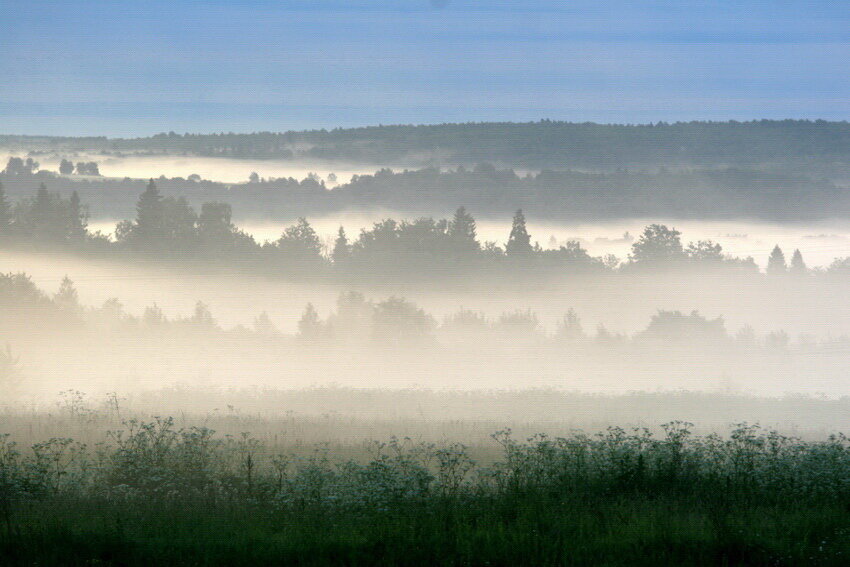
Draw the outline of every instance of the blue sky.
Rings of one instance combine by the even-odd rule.
[[[0,21],[0,132],[81,135],[144,135],[168,130],[197,132],[275,130],[396,123],[427,123],[452,121],[564,119],[609,122],[706,119],[797,118],[850,119],[850,7],[844,2],[667,1],[433,0],[195,1],[181,0],[53,2],[37,1],[15,4]]]

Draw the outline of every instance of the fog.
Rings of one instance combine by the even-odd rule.
[[[143,179],[161,176],[187,178],[192,175],[198,175],[203,179],[225,183],[244,183],[252,173],[256,173],[262,178],[290,178],[302,179],[314,173],[331,188],[336,184],[349,182],[353,175],[371,174],[382,166],[369,164],[355,164],[329,160],[316,161],[273,159],[256,159],[190,156],[121,154],[115,155],[82,151],[38,154],[37,158],[42,168],[57,172],[62,159],[69,159],[74,162],[97,162],[102,177]],[[0,155],[4,164],[11,156],[26,157],[27,153],[0,148]],[[328,178],[329,174],[336,175],[336,182]]]
[[[346,406],[347,392],[405,392],[417,400],[401,414],[441,419],[543,420],[533,405],[503,401],[530,391],[573,397],[564,407],[597,394],[610,396],[598,404],[597,424],[623,415],[623,397],[647,391],[662,396],[627,417],[634,422],[677,413],[663,410],[682,390],[731,404],[715,421],[754,414],[762,402],[773,408],[763,414],[778,423],[783,414],[782,395],[845,397],[850,366],[850,278],[826,269],[838,258],[850,257],[850,222],[833,220],[778,223],[755,219],[700,220],[665,217],[573,222],[542,222],[531,217],[525,225],[538,255],[576,245],[588,255],[585,268],[548,269],[511,263],[509,236],[517,219],[482,216],[475,221],[476,254],[496,254],[500,260],[488,268],[472,262],[457,274],[426,256],[411,256],[398,266],[378,261],[366,271],[349,271],[332,258],[338,229],[342,226],[352,241],[384,219],[414,219],[422,215],[445,216],[445,212],[424,206],[418,210],[355,209],[308,217],[320,247],[314,267],[264,267],[254,256],[280,246],[277,241],[296,219],[260,220],[234,212],[233,224],[265,246],[221,258],[196,257],[175,240],[171,250],[127,248],[114,233],[119,218],[88,217],[87,230],[111,236],[93,248],[16,243],[0,252],[0,273],[25,274],[44,301],[20,306],[21,291],[10,282],[1,339],[9,345],[6,399],[44,407],[62,391],[79,390],[96,397],[112,391],[165,411],[205,411],[234,403],[276,412],[267,402],[271,392],[312,392],[330,386],[344,393],[312,404],[312,393],[285,403],[305,413],[372,414],[369,402]],[[59,152],[37,156],[43,168],[56,169],[60,158],[97,161],[105,178],[187,177],[192,174],[220,182],[243,182],[255,171],[261,178],[318,176],[330,188],[352,176],[375,172],[376,165],[302,161]],[[656,222],[682,231],[682,245],[710,240],[721,245],[725,258],[752,258],[751,270],[700,266],[631,271],[629,258],[645,227]],[[778,244],[789,258],[798,249],[805,260],[804,276],[764,274],[771,252]],[[66,277],[73,282],[73,309],[62,305],[57,291]],[[545,420],[568,421],[575,410],[551,411]],[[819,410],[808,404],[795,419],[800,423]],[[345,298],[358,297],[359,307],[344,306]]]
[[[439,286],[389,280],[373,283],[299,282],[280,277],[261,277],[219,267],[200,268],[147,260],[132,262],[6,251],[1,259],[4,272],[26,271],[35,285],[52,295],[66,274],[77,289],[81,322],[48,321],[38,324],[40,307],[12,311],[3,326],[4,337],[20,361],[20,378],[14,390],[21,399],[48,401],[60,391],[74,389],[97,395],[114,390],[126,395],[177,386],[203,393],[255,387],[285,390],[330,385],[353,388],[418,388],[473,391],[548,388],[563,391],[618,393],[685,390],[778,396],[790,393],[846,396],[850,326],[849,282],[844,278],[768,281],[762,276],[735,276],[720,273],[620,274],[543,279],[509,278],[501,282],[472,278]],[[693,335],[677,336],[689,326],[647,335],[654,314],[676,310],[706,317]],[[376,310],[390,297],[403,297],[424,312],[386,311],[388,329],[380,331]],[[339,295],[353,290],[362,293],[362,310],[355,322],[345,320]],[[306,330],[300,322],[307,302],[318,310],[314,331]],[[572,308],[582,327],[565,335],[559,324]],[[155,322],[145,310],[156,305],[165,321]],[[265,311],[272,328],[260,329],[255,320]],[[212,319],[195,311],[197,300],[208,306]],[[715,334],[709,322],[722,316],[722,332]],[[114,305],[101,305],[116,297],[124,308],[120,314]]]

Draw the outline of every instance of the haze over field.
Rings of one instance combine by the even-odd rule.
[[[281,565],[585,566],[729,565],[846,567],[850,553],[850,131],[850,9],[835,0],[608,0],[145,0],[33,0],[6,5],[0,27],[0,565],[11,566],[246,567]]]
[[[7,305],[21,312],[56,309],[55,320],[29,333],[10,325],[7,335],[20,369],[16,395],[43,400],[59,388],[136,393],[182,384],[198,389],[261,387],[286,389],[335,384],[356,388],[429,388],[466,390],[546,388],[622,394],[631,390],[738,391],[768,396],[791,392],[845,396],[850,312],[847,307],[850,225],[844,210],[850,202],[840,180],[850,165],[846,124],[819,122],[704,123],[626,127],[541,122],[516,125],[447,125],[433,131],[425,128],[212,136],[165,135],[129,140],[7,137],[10,153],[0,180],[8,190],[3,271],[27,273],[26,284],[7,275]],[[336,161],[342,156],[377,155],[394,144],[407,147],[383,164]],[[522,170],[517,164],[558,160],[565,151],[572,168]],[[615,151],[600,162],[585,142],[601,135]],[[417,164],[412,156],[436,133],[434,151]],[[539,135],[552,141],[524,155],[519,149]],[[813,158],[812,139],[832,153],[829,161]],[[637,150],[625,140],[643,136],[655,149]],[[667,150],[672,139],[690,145],[683,155]],[[468,156],[488,151],[497,159],[473,164]],[[407,159],[413,169],[376,169]],[[646,158],[646,169],[613,167]],[[745,153],[729,154],[728,143],[740,143]],[[507,145],[488,145],[500,130]],[[482,210],[458,208],[473,203]]]

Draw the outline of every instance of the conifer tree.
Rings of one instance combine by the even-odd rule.
[[[162,201],[163,199],[152,178],[145,190],[141,195],[137,204],[137,217],[131,233],[134,240],[148,246],[162,239],[164,227],[164,207]]]
[[[473,217],[463,207],[457,209],[452,220],[448,226],[448,234],[456,251],[462,253],[480,250],[480,245],[477,239],[477,230],[476,223]]]
[[[804,275],[807,273],[808,269],[804,261],[801,253],[799,249],[795,249],[792,258],[790,266],[789,272],[795,275]]]
[[[777,244],[772,251],[769,258],[766,271],[769,275],[779,275],[787,273],[787,268],[784,253]]]
[[[512,227],[506,247],[506,252],[508,256],[529,256],[533,251],[530,241],[530,236],[527,230],[525,218],[521,209],[514,215]]]
[[[350,258],[351,252],[351,246],[345,233],[344,228],[340,226],[332,253],[332,259],[335,264],[342,264]]]
[[[67,237],[68,222],[66,217],[67,209],[65,203],[56,195],[50,195],[44,183],[41,183],[27,213],[25,213],[26,223],[33,238],[40,241],[54,243],[64,241]]]
[[[41,183],[38,189],[32,205],[32,214],[37,224],[45,222],[49,222],[51,214],[52,204],[52,199],[44,183]]]
[[[66,274],[61,282],[58,292],[55,294],[54,299],[55,303],[62,309],[68,312],[73,313],[77,312],[80,308],[78,294],[73,283]]]
[[[80,240],[84,239],[87,233],[87,215],[82,205],[77,191],[73,191],[68,204],[68,235],[71,240]]]

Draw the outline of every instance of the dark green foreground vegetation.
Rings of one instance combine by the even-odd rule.
[[[107,443],[91,448],[58,438],[22,451],[5,441],[0,445],[0,490],[4,525],[0,531],[0,554],[8,564],[69,565],[325,565],[330,564],[397,565],[845,565],[850,549],[850,449],[846,436],[833,436],[821,442],[803,441],[742,424],[727,437],[692,435],[684,422],[667,424],[658,440],[644,430],[610,429],[599,435],[576,433],[565,438],[535,437],[519,443],[507,431],[494,434],[501,456],[489,463],[475,463],[464,446],[415,444],[408,440],[369,445],[370,456],[344,462],[322,452],[280,455],[247,435],[218,439],[204,427],[176,431],[170,419],[148,423],[126,422],[124,432],[112,432]]]

